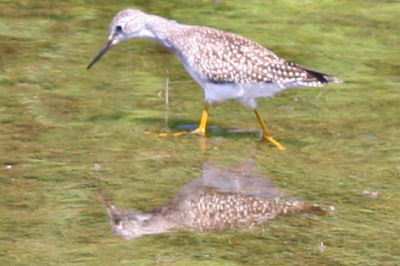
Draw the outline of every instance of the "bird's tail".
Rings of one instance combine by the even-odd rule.
[[[298,65],[298,67],[306,71],[309,76],[306,78],[312,80],[312,79],[316,80],[315,79],[322,83],[340,83],[344,82],[340,79],[331,75],[320,72],[315,71]]]

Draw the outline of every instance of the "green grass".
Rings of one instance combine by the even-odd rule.
[[[399,1],[293,1],[84,1],[38,1],[20,0],[0,2],[0,265],[79,264],[137,264],[172,263],[176,265],[294,264],[301,265],[400,265],[400,184],[400,47]],[[321,88],[306,88],[287,91],[274,98],[260,101],[260,110],[274,134],[288,149],[284,152],[258,141],[258,133],[230,134],[224,131],[229,128],[258,128],[254,114],[234,101],[212,107],[210,123],[224,130],[211,133],[206,141],[206,154],[201,153],[201,139],[196,137],[166,138],[144,135],[144,131],[177,131],[177,125],[198,123],[203,105],[201,89],[191,80],[175,57],[157,44],[147,40],[128,41],[114,48],[88,72],[84,69],[106,40],[109,22],[117,11],[128,6],[173,18],[184,23],[206,25],[235,32],[256,40],[289,60],[340,77],[345,83]],[[90,183],[94,183],[119,206],[147,210],[168,200],[186,183],[201,175],[203,161],[210,160],[224,164],[240,163],[248,158],[254,160],[259,171],[271,177],[277,185],[289,193],[309,202],[335,206],[336,211],[327,216],[283,216],[265,226],[265,231],[224,231],[206,234],[184,231],[126,241],[113,235],[108,224],[105,210]],[[171,80],[170,97],[169,128],[165,128],[165,106],[163,97],[157,96],[164,90],[166,77]],[[380,192],[376,199],[362,193],[366,190]],[[322,253],[319,247],[322,241],[325,247]]]

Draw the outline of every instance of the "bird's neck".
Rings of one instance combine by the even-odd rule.
[[[181,29],[187,27],[187,26],[176,22],[176,21],[153,15],[149,15],[149,16],[146,20],[145,25],[142,31],[141,37],[154,40],[160,43],[167,48],[174,51],[176,48],[174,37]]]

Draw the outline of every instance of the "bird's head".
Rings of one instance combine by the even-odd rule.
[[[113,46],[125,40],[132,38],[152,38],[153,34],[146,29],[146,21],[152,16],[135,9],[126,9],[117,13],[113,19],[110,25],[110,30],[108,39],[105,45],[87,67],[89,69]]]

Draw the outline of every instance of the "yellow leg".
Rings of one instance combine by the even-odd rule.
[[[260,124],[263,131],[263,138],[268,141],[272,143],[280,150],[284,150],[287,149],[276,140],[273,138],[269,131],[267,127],[258,110],[256,108],[254,111]]]
[[[209,105],[206,103],[205,107],[203,111],[199,126],[198,128],[190,132],[185,131],[173,133],[175,134],[172,135],[176,136],[180,136],[188,134],[196,134],[201,136],[205,136],[208,119],[209,113]]]
[[[191,132],[192,134],[196,134],[199,135],[204,136],[206,132],[206,130],[209,114],[209,105],[206,103],[205,107],[203,111],[199,126],[199,127]]]

